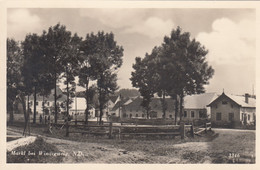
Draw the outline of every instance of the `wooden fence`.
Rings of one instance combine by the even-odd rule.
[[[203,128],[199,128],[199,132],[195,132],[194,127],[193,125],[184,125],[186,124],[182,123],[179,125],[143,125],[133,124],[119,123],[105,122],[104,124],[100,125],[96,125],[90,124],[86,125],[73,122],[70,122],[70,127],[74,127],[73,130],[70,130],[69,133],[79,133],[83,135],[83,134],[102,135],[106,135],[110,138],[116,137],[120,139],[124,136],[177,136],[181,136],[181,140],[182,138],[183,140],[186,135],[185,133],[189,133],[194,138],[194,134],[198,134],[204,131],[206,132],[211,129],[211,123],[206,123]]]

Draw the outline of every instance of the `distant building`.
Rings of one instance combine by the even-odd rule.
[[[86,101],[87,100],[83,97],[76,97],[72,99],[72,103],[70,105],[71,107],[69,111],[69,114],[73,116],[77,115],[77,116],[82,118],[85,119],[85,111],[87,106]],[[89,111],[90,114],[89,117],[95,117],[95,108],[90,108]]]
[[[201,119],[209,119],[210,117],[210,107],[208,106],[206,106],[218,97],[219,96],[215,93],[202,93],[204,94],[189,95],[184,97],[184,105],[183,120],[186,121],[191,121]]]
[[[126,118],[147,118],[146,110],[141,106],[142,100],[144,100],[140,97],[138,97],[128,104],[124,104],[122,108],[122,116]],[[161,103],[161,99],[159,98],[152,98],[152,100],[150,104],[151,109],[149,113],[151,119],[152,118],[162,118],[163,115],[162,110]],[[166,118],[174,118],[175,113],[174,108],[174,100],[170,99],[171,98],[166,98],[167,107],[166,114]]]
[[[36,115],[38,115],[43,114],[48,115],[55,112],[54,99],[54,89],[52,89],[50,94],[46,97],[44,97],[40,95],[37,94],[36,97]],[[60,110],[59,112],[62,112],[63,110],[63,108],[61,106],[64,101],[66,101],[66,96],[62,93],[61,89],[57,86],[56,88],[57,92],[57,105]],[[29,102],[31,111],[33,112],[34,106],[34,96],[32,95],[30,96],[29,97]],[[27,106],[27,97],[26,99],[26,108]]]
[[[121,117],[122,119],[123,115],[123,111],[124,107],[132,102],[132,99],[128,98],[122,98],[118,100],[117,101],[116,103],[110,112],[110,115],[118,117]]]
[[[255,120],[256,106],[256,102],[255,98],[250,97],[247,93],[243,96],[231,95],[226,94],[223,92],[220,96],[207,105],[210,106],[211,110],[211,122],[217,125],[230,125],[235,127],[243,125],[247,125],[254,124]]]

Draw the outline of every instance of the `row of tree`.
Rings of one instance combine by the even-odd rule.
[[[152,98],[156,93],[161,99],[163,117],[165,117],[167,108],[167,104],[165,101],[165,96],[170,96],[175,102],[175,121],[177,121],[178,113],[182,120],[183,104],[184,95],[197,94],[205,92],[204,85],[209,84],[209,79],[213,76],[214,72],[213,68],[209,66],[206,60],[206,56],[208,52],[198,41],[190,38],[190,33],[186,32],[182,32],[181,28],[178,27],[172,31],[170,36],[165,36],[162,44],[153,48],[151,54],[146,53],[145,58],[137,57],[134,65],[131,80],[134,87],[138,88],[140,93],[143,98],[142,106],[145,108],[148,117],[151,109],[150,104]]]
[[[101,121],[105,104],[108,99],[108,95],[113,92],[118,88],[117,83],[117,69],[122,65],[123,47],[118,45],[114,39],[114,34],[101,31],[96,34],[87,34],[84,40],[76,34],[72,35],[72,33],[66,29],[66,26],[58,24],[51,27],[46,31],[44,30],[41,35],[33,34],[28,34],[20,44],[13,39],[7,39],[7,104],[10,115],[10,120],[12,123],[13,117],[14,103],[18,98],[22,104],[24,113],[25,120],[28,120],[29,100],[29,96],[33,94],[34,98],[34,112],[33,121],[35,124],[36,118],[36,108],[37,94],[44,96],[48,96],[53,88],[54,89],[55,123],[57,123],[58,114],[57,107],[57,100],[60,96],[57,96],[57,85],[62,79],[66,87],[66,92],[67,96],[66,105],[67,117],[69,114],[69,105],[71,101],[71,96],[74,95],[76,86],[75,77],[79,76],[79,85],[85,88],[85,96],[87,104],[86,113],[86,124],[89,112],[89,106],[93,93],[89,87],[90,81],[95,81],[99,98],[100,121]],[[26,111],[26,95],[28,103]]]

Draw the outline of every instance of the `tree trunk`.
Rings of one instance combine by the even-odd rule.
[[[165,97],[165,90],[163,90],[163,94],[162,103],[163,117],[165,120],[166,116],[166,110]]]
[[[177,125],[178,109],[178,96],[176,95],[174,96],[175,104],[175,124]]]
[[[33,120],[33,124],[37,123],[36,122],[36,109],[37,95],[36,97],[37,92],[36,85],[34,87],[34,111]]]
[[[27,112],[26,114],[26,110],[24,115],[25,117],[25,122],[23,134],[24,135],[26,136],[26,129],[29,130],[28,123],[29,125],[28,121],[29,123],[30,112],[29,114],[30,108],[29,99],[29,95],[27,95]]]
[[[45,113],[45,108],[44,95],[43,96],[42,104],[43,112],[43,119],[45,115],[44,111]]]
[[[183,91],[180,95],[180,107],[179,105],[180,111],[180,122],[182,120],[183,114]]]
[[[100,100],[99,104],[100,116],[99,124],[103,123],[102,122],[103,110],[103,105],[102,98],[103,96],[102,95],[101,88],[99,88],[99,102]]]
[[[56,73],[56,69],[55,71],[55,81],[54,85],[55,83],[54,92],[54,99],[55,113],[55,124],[57,124],[57,89],[56,88],[57,82],[56,78],[57,80]]]
[[[66,84],[67,88],[66,86],[67,92],[67,99],[66,106],[67,104],[67,109],[66,118],[67,116],[66,125],[66,137],[70,136],[69,135],[69,89],[68,74],[67,70],[66,68],[67,79]]]
[[[14,109],[15,99],[12,103],[11,107],[11,111],[8,113],[10,114],[9,121],[10,124],[13,124],[14,116]]]
[[[89,82],[89,80],[87,77],[86,89],[85,94],[86,92],[86,106],[85,115],[86,113],[85,118],[85,123],[87,126],[88,122],[89,108],[89,90],[88,86]]]

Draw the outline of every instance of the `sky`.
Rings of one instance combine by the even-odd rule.
[[[159,46],[163,41],[164,36],[169,36],[172,30],[179,26],[182,28],[183,32],[190,32],[191,36],[201,43],[209,52],[207,56],[208,63],[214,68],[215,72],[213,78],[209,80],[209,85],[205,86],[207,92],[213,92],[222,93],[224,91],[231,94],[241,94],[248,93],[252,94],[255,90],[256,72],[255,64],[256,60],[256,28],[255,30],[256,21],[255,10],[246,8],[240,9],[222,9],[177,8],[120,8],[113,9],[111,8],[46,8],[11,8],[7,10],[7,37],[21,41],[25,38],[26,34],[33,33],[41,34],[43,30],[47,30],[51,26],[60,23],[66,26],[68,30],[85,38],[86,34],[92,32],[97,33],[98,31],[113,32],[118,45],[124,46],[123,66],[118,70],[118,84],[120,88],[133,88],[130,80],[132,68],[136,57],[144,57],[146,53],[151,53],[154,46]],[[84,89],[77,87],[78,91]]]

